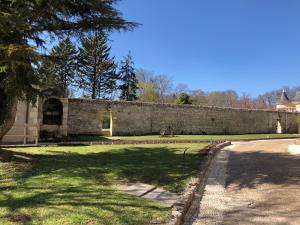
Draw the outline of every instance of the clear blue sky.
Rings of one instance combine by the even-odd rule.
[[[255,96],[269,90],[279,88],[285,85],[293,86],[300,85],[300,0],[294,0],[152,0],[124,0],[119,3],[119,8],[127,19],[139,22],[143,24],[132,32],[111,34],[113,54],[119,58],[131,51],[137,68],[142,68],[171,76],[175,83],[186,83],[193,89],[200,89],[207,91],[232,89],[240,93],[245,92]]]

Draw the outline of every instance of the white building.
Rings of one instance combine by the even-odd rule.
[[[276,109],[279,111],[297,112],[300,112],[300,91],[296,93],[296,95],[291,101],[284,89],[282,93],[282,94],[278,102],[277,101]]]

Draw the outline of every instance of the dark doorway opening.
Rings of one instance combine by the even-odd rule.
[[[60,100],[53,98],[46,100],[43,105],[43,124],[48,125],[62,125],[63,111],[63,106]]]

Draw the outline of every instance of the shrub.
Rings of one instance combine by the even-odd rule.
[[[177,98],[176,103],[179,104],[191,104],[190,96],[186,93],[181,93]]]

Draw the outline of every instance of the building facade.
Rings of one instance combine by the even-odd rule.
[[[300,112],[300,91],[296,93],[296,96],[290,100],[290,99],[284,89],[282,93],[282,94],[278,102],[277,103],[276,108],[278,111],[295,112]]]

